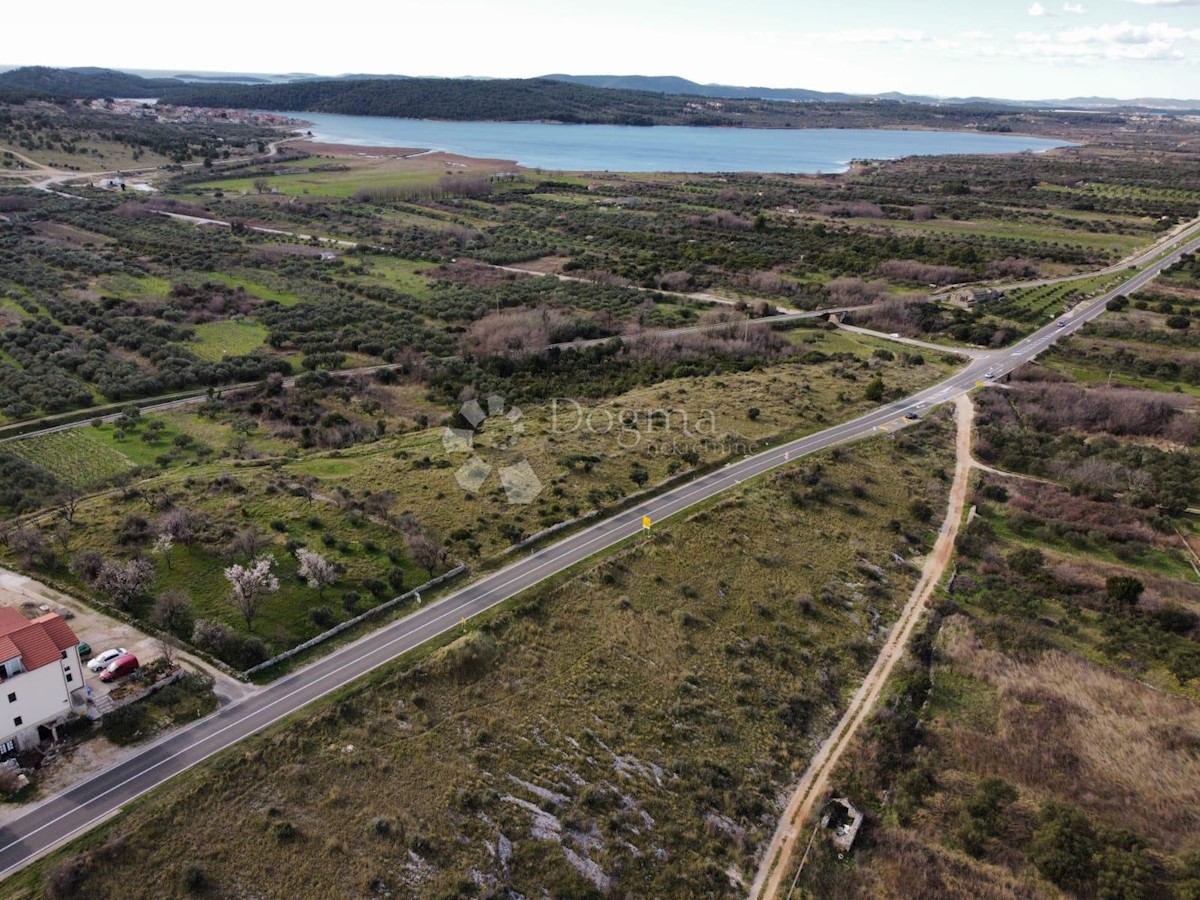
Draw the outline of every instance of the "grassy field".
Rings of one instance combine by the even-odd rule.
[[[268,880],[282,892],[443,896],[461,893],[474,877],[485,891],[510,889],[528,896],[675,895],[740,896],[724,871],[747,873],[755,849],[769,832],[776,794],[802,765],[866,665],[916,576],[911,560],[931,536],[908,512],[913,498],[944,504],[952,429],[940,416],[899,440],[879,440],[805,460],[713,504],[519,599],[487,620],[464,628],[443,648],[392,666],[272,732],[175,781],[87,839],[9,880],[2,890],[6,897],[39,897],[45,874],[78,860],[78,890],[96,895],[119,883],[129,897],[170,895],[187,879],[223,897]]]
[[[195,340],[188,343],[187,348],[201,358],[212,361],[218,361],[227,356],[244,355],[263,346],[267,337],[267,328],[257,322],[245,320],[224,320],[195,326]]]
[[[356,280],[361,280],[365,283],[386,285],[417,297],[429,296],[430,288],[429,280],[420,273],[427,272],[432,268],[428,264],[419,262],[388,257],[374,256],[365,257],[355,256],[347,256],[343,259],[348,266],[362,265],[367,268],[368,274],[364,276],[356,276]]]
[[[171,281],[166,277],[151,275],[110,274],[102,276],[96,280],[95,287],[100,293],[127,299],[143,299],[163,296],[171,290]]]
[[[938,219],[922,222],[872,219],[871,222],[904,231],[928,234],[984,238],[997,238],[1035,243],[1050,243],[1059,242],[1107,251],[1115,259],[1130,253],[1147,243],[1148,223],[1139,223],[1145,233],[1121,234],[1095,230],[1086,227],[1067,229],[1062,221],[1041,223],[1037,222],[1017,222],[1006,220],[959,220]],[[1089,222],[1081,221],[1075,224],[1087,226]]]
[[[333,160],[307,160],[294,167],[306,170],[292,173],[267,176],[269,190],[291,196],[309,195],[334,198],[351,198],[361,189],[384,188],[423,188],[436,186],[441,178],[451,174],[476,175],[512,170],[512,164],[493,160],[467,160],[439,153],[408,159],[366,159],[356,156],[340,156]],[[219,190],[232,193],[257,193],[256,176],[208,181],[193,186],[201,190]],[[331,164],[337,171],[310,171]]]
[[[124,144],[91,138],[79,145],[79,151],[73,154],[64,153],[58,146],[53,149],[41,148],[28,149],[23,147],[0,145],[0,153],[11,149],[43,165],[54,167],[70,167],[83,173],[152,167],[171,163],[171,159],[145,150],[139,152]]]
[[[278,287],[271,286],[271,273],[255,271],[253,276],[241,273],[211,272],[199,273],[189,276],[186,280],[192,283],[213,282],[233,288],[241,287],[249,294],[265,301],[273,301],[285,306],[290,306],[303,302],[304,298],[293,291]]]
[[[87,488],[134,467],[135,462],[90,428],[76,428],[70,430],[20,440],[3,445],[4,451],[45,469],[61,479],[80,488]]]

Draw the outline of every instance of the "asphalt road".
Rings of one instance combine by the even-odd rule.
[[[11,874],[50,849],[118,813],[122,806],[167,780],[369,672],[571,566],[642,531],[643,515],[656,523],[807,454],[905,426],[908,410],[923,410],[947,401],[991,377],[1001,376],[1038,355],[1061,336],[1069,334],[1102,313],[1109,298],[1137,290],[1185,252],[1200,250],[1200,238],[1195,238],[1120,287],[1076,309],[1021,342],[971,361],[964,369],[936,385],[850,421],[745,458],[596,523],[451,594],[274,683],[259,692],[185,728],[165,735],[130,759],[32,807],[26,814],[0,829],[0,878]]]

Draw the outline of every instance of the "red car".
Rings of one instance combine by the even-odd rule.
[[[113,660],[100,675],[100,681],[107,683],[127,675],[139,668],[139,662],[134,654],[127,653]]]

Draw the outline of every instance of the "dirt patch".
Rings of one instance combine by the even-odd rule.
[[[391,159],[404,158],[429,152],[424,148],[362,146],[311,141],[299,141],[289,145],[294,148],[315,155],[377,159]]]
[[[42,222],[32,226],[38,235],[53,242],[69,244],[75,246],[83,246],[94,245],[101,246],[115,243],[113,238],[72,226],[58,223]]]

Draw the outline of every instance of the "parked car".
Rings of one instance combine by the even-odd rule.
[[[914,410],[907,412],[905,418],[908,420],[918,420],[921,416]]]
[[[105,668],[110,663],[117,658],[127,654],[126,648],[112,648],[101,653],[88,661],[87,666],[93,672],[98,672]]]
[[[100,681],[107,683],[130,674],[139,668],[139,662],[133,654],[125,653],[112,661],[100,675]]]
[[[84,659],[88,657],[92,654],[92,647],[86,642],[80,642],[77,647],[77,652],[80,659]]]

